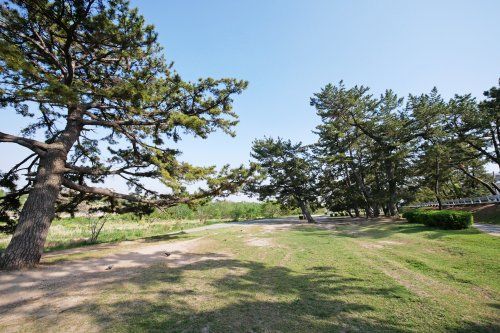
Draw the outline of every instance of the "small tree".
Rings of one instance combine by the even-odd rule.
[[[293,144],[290,140],[286,141],[280,138],[276,139],[269,138],[265,138],[260,140],[255,140],[253,144],[251,156],[255,159],[260,167],[261,177],[246,186],[246,192],[259,194],[259,200],[274,199],[284,206],[292,206],[299,207],[302,213],[309,223],[315,222],[311,214],[311,208],[315,208],[318,202],[316,186],[316,182],[317,176],[313,161],[308,148],[299,143]]]
[[[178,150],[171,147],[185,132],[203,138],[218,129],[232,135],[237,116],[232,110],[232,96],[239,93],[247,86],[247,82],[231,79],[201,79],[194,83],[183,81],[164,58],[153,27],[146,24],[143,17],[124,0],[26,0],[22,1],[12,0],[0,4],[0,105],[14,109],[21,116],[30,119],[20,136],[0,132],[0,142],[15,143],[31,150],[31,154],[0,176],[0,186],[10,189],[0,202],[0,216],[8,209],[20,209],[19,200],[22,195],[30,194],[20,213],[18,225],[0,263],[0,267],[12,269],[32,266],[39,262],[49,227],[57,210],[73,211],[80,202],[97,200],[111,211],[151,211],[152,206],[168,206],[195,201],[208,196],[229,194],[237,189],[249,174],[243,168],[232,170],[226,167],[216,176],[214,167],[201,168],[177,161]],[[121,193],[92,185],[103,182],[110,176],[122,178],[133,190],[133,194]],[[169,194],[161,194],[144,186],[143,178],[155,179],[170,188]],[[189,195],[184,184],[202,180],[208,182],[208,188]],[[16,184],[24,171],[25,182],[19,189]]]
[[[93,217],[89,219],[90,236],[88,242],[93,243],[97,242],[99,236],[107,220],[105,216],[101,216],[99,217]]]
[[[265,201],[261,206],[261,213],[262,217],[267,218],[273,218],[278,216],[281,214],[281,210],[279,204],[273,201]]]

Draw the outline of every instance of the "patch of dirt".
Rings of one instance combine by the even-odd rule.
[[[387,246],[400,245],[406,244],[404,242],[396,241],[379,241],[374,243],[364,242],[359,242],[359,245],[364,248],[369,249],[381,249]]]
[[[268,247],[274,244],[270,238],[251,238],[246,241],[246,244],[251,246],[262,247]]]
[[[384,246],[380,244],[374,243],[360,243],[360,246],[367,249],[382,249]]]
[[[405,244],[404,242],[396,241],[380,241],[377,243],[384,245],[401,245]]]
[[[284,223],[282,224],[274,224],[264,225],[263,228],[263,232],[266,233],[272,233],[276,231],[284,231],[289,230],[296,227],[300,225],[307,225],[303,223],[293,223],[295,224],[288,223]]]
[[[50,265],[41,265],[36,269],[12,272],[1,272],[0,280],[0,325],[14,329],[18,323],[26,317],[37,318],[47,317],[54,318],[60,313],[82,305],[88,300],[98,296],[105,285],[126,279],[140,273],[146,267],[159,263],[167,263],[168,267],[175,267],[189,264],[202,260],[219,259],[227,256],[222,254],[204,253],[197,253],[197,247],[204,244],[204,236],[190,240],[173,242],[161,242],[150,245],[143,245],[133,248],[126,248],[121,252],[115,253],[105,257],[85,260],[66,261]],[[82,331],[81,327],[77,330]]]

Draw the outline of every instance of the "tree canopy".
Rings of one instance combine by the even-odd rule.
[[[321,120],[315,132],[319,136],[314,151],[321,168],[320,183],[321,200],[330,210],[346,210],[359,216],[362,208],[368,217],[377,216],[381,210],[387,215],[396,215],[400,205],[418,201],[438,201],[441,208],[443,199],[499,193],[497,188],[485,171],[486,163],[496,163],[499,118],[498,103],[498,91],[495,87],[484,94],[489,98],[479,103],[469,95],[457,95],[446,102],[435,87],[429,94],[409,95],[406,102],[389,89],[377,98],[369,93],[369,88],[362,86],[347,88],[341,81],[338,85],[328,84],[310,100]]]

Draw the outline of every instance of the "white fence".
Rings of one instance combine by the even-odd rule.
[[[445,200],[441,201],[443,206],[455,206],[476,205],[493,203],[500,204],[500,195],[491,195],[487,196],[468,198],[464,198]],[[431,207],[438,207],[439,205],[437,201],[428,202],[412,205],[405,206],[410,208]]]

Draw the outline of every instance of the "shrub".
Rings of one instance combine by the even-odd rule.
[[[444,210],[414,210],[403,213],[403,217],[410,223],[419,223],[424,225],[446,229],[464,229],[470,227],[473,223],[473,216],[471,212]]]
[[[281,210],[280,205],[275,202],[269,201],[262,204],[261,208],[262,212],[262,216],[266,218],[272,218],[281,215]]]
[[[421,212],[423,211],[419,210],[410,210],[412,211],[407,211],[402,214],[402,217],[408,220],[407,221],[407,222],[412,223],[418,223],[416,219],[417,219],[417,215]]]

